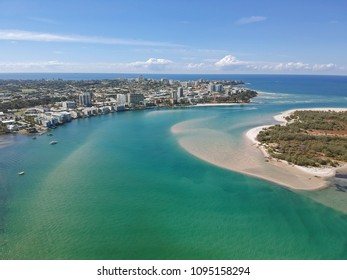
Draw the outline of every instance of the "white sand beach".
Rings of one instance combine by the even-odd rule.
[[[317,178],[322,178],[322,180],[335,175],[337,170],[345,167],[343,166],[336,168],[332,167],[324,168],[306,167],[294,165],[291,165],[295,168],[307,174],[307,176],[314,176]],[[347,111],[347,108],[305,108],[301,109],[294,109],[286,111],[278,115],[275,115],[274,118],[275,120],[284,124],[286,123],[286,117],[289,116],[296,111],[333,111],[338,112]],[[270,126],[260,126],[254,128],[250,130],[246,133],[247,138],[251,140],[263,153],[265,157],[269,156],[266,150],[256,139],[259,132],[263,129]],[[288,166],[288,163],[284,161],[278,160],[269,160],[270,164],[274,161],[278,162],[276,164],[282,163]]]
[[[269,126],[262,126],[251,129],[244,134],[241,142],[231,135],[225,132],[204,128],[199,128],[197,124],[204,121],[206,119],[200,119],[179,123],[172,127],[171,132],[177,135],[179,144],[187,151],[191,154],[200,159],[220,167],[267,180],[292,189],[301,190],[315,190],[327,187],[327,178],[335,175],[336,168],[309,168],[299,167],[277,159],[269,159],[266,151],[255,138],[261,129]],[[291,110],[283,113],[279,116],[276,116],[276,120],[282,120],[287,115],[296,110]],[[347,110],[347,108],[324,108],[324,110]],[[305,109],[308,110],[321,110],[319,109]]]

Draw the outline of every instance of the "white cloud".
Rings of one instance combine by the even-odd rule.
[[[310,70],[310,66],[301,62],[290,62],[286,63],[280,63],[274,66],[274,69],[281,71],[285,71],[287,70],[291,71],[296,70]]]
[[[240,61],[235,57],[231,55],[227,55],[215,63],[216,66],[219,67],[223,68],[238,65],[242,65],[246,63],[241,61]]]
[[[129,64],[134,65],[144,66],[157,65],[167,65],[173,63],[173,61],[167,59],[157,58],[151,58],[146,61],[139,61],[131,63]]]
[[[144,63],[151,65],[167,65],[173,63],[173,61],[167,59],[155,58],[151,58],[149,59]]]
[[[241,25],[251,24],[254,23],[263,21],[267,20],[267,17],[263,16],[249,16],[251,17],[246,17],[240,18],[237,22],[236,20],[236,24]]]
[[[279,71],[288,72],[322,72],[336,69],[338,68],[336,64],[328,63],[330,64],[317,64],[311,65],[306,63],[300,62],[290,62],[286,63],[280,63],[272,67],[272,69]]]
[[[335,64],[330,63],[328,64],[317,64],[313,65],[313,70],[318,70],[316,71],[325,70],[323,71],[327,70],[336,69],[339,67]]]
[[[206,66],[205,63],[189,63],[187,66],[188,69],[193,70],[198,70],[202,69]]]
[[[141,70],[158,71],[166,69],[166,68],[174,63],[173,61],[167,59],[159,58],[150,58],[146,61],[139,61],[126,64],[125,65],[126,67],[135,69],[136,70]]]
[[[284,73],[310,73],[323,72],[335,70],[342,70],[337,65],[332,63],[324,64],[311,64],[300,62],[290,62],[276,63],[272,62],[252,61],[244,61],[238,60],[234,55],[228,55],[214,63],[214,66],[223,71],[255,72],[255,73],[259,72]]]
[[[279,63],[259,61],[243,61],[238,59],[232,55],[227,55],[219,60],[211,59],[207,59],[202,62],[197,61],[188,63],[184,62],[175,62],[171,60],[162,58],[149,58],[148,60],[125,63],[112,62],[104,63],[87,63],[63,62],[55,60],[27,62],[0,62],[0,72],[4,73],[9,72],[83,72],[108,73],[137,73],[141,72],[154,73],[242,73],[263,73],[272,74],[281,73],[296,74],[343,73],[344,69],[332,63],[324,64],[310,64],[302,62],[285,62]]]
[[[75,35],[67,35],[47,33],[43,33],[27,31],[19,30],[0,30],[0,40],[19,41],[25,41],[48,42],[59,42],[82,43],[107,44],[114,45],[126,45],[145,46],[168,47],[177,47],[183,45],[174,44],[166,42],[150,41],[141,40],[125,39],[116,38],[100,37],[87,36]]]

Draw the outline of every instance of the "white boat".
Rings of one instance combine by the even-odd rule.
[[[50,144],[53,145],[58,143],[58,141],[54,141],[56,140],[52,141],[48,144]]]
[[[24,175],[25,174],[24,171],[22,171],[17,174],[19,175]]]

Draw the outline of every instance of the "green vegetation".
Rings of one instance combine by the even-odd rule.
[[[55,97],[45,96],[38,99],[29,99],[31,100],[17,99],[11,100],[10,102],[0,103],[0,111],[2,111],[6,112],[9,110],[14,109],[18,109],[34,107],[40,105],[44,105],[53,104],[56,102],[65,101],[68,99],[65,97]]]
[[[347,162],[347,112],[319,111],[297,111],[285,119],[288,121],[286,125],[276,125],[263,130],[258,135],[256,139],[266,147],[271,157],[283,160],[297,165],[317,167],[326,166],[336,166],[343,162]]]

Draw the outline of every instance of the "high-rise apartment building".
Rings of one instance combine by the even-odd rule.
[[[143,106],[144,99],[144,95],[140,93],[128,93],[127,96],[127,101],[130,106],[130,104],[135,105],[140,105],[142,104]]]
[[[85,106],[88,107],[92,106],[91,94],[89,93],[84,93],[79,95],[79,103],[81,106]]]
[[[177,97],[179,98],[183,97],[183,88],[182,87],[178,87],[177,92]]]

